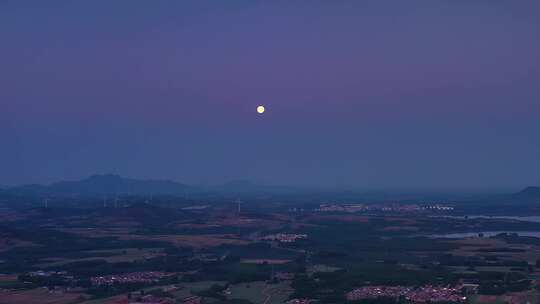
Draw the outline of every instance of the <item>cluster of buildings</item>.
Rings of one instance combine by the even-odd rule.
[[[347,300],[352,301],[367,299],[386,298],[403,298],[414,303],[443,302],[463,302],[467,299],[461,294],[461,288],[455,287],[447,287],[426,285],[426,286],[417,287],[395,286],[367,286],[356,289],[346,294]]]
[[[431,205],[425,206],[424,205],[423,210],[443,211],[450,211],[454,210],[454,207],[446,205],[436,204],[435,205]]]
[[[61,276],[66,276],[68,272],[64,271],[47,271],[40,270],[36,271],[28,272],[27,275],[31,277],[42,277]]]
[[[432,302],[464,302],[467,298],[461,294],[461,288],[441,287],[431,286],[427,286],[419,287],[406,296],[408,300],[419,303]]]
[[[293,299],[286,302],[288,304],[309,304],[314,302],[313,300],[309,299]]]
[[[347,204],[343,205],[333,204],[320,204],[319,207],[314,210],[314,211],[319,212],[344,212],[353,213],[357,212],[364,211],[366,210],[367,206],[362,204]]]
[[[303,212],[306,210],[303,208],[291,207],[293,208],[289,208],[288,211],[288,212],[295,213],[299,212]]]
[[[345,212],[349,213],[364,212],[391,212],[406,213],[415,212],[438,211],[450,211],[454,210],[454,207],[448,205],[435,203],[437,204],[416,205],[418,204],[322,204],[317,208],[313,211],[320,212]]]
[[[404,205],[400,204],[393,204],[387,205],[379,206],[379,208],[376,207],[371,210],[379,210],[385,212],[402,212],[406,213],[415,212],[424,212],[429,211],[427,212],[444,211],[450,211],[454,210],[454,207],[445,205],[437,204],[424,205],[408,204]]]
[[[307,234],[295,234],[277,233],[279,234],[274,234],[265,236],[261,238],[261,240],[270,241],[277,241],[283,243],[293,243],[299,240],[303,239],[307,239]]]
[[[352,301],[356,300],[371,299],[375,299],[380,297],[389,298],[398,298],[404,296],[413,290],[411,287],[397,286],[366,286],[359,288],[355,289],[346,294],[346,299]]]
[[[102,276],[92,277],[91,280],[92,285],[98,286],[103,285],[108,285],[130,283],[157,283],[160,279],[173,275],[170,273],[155,271],[148,271],[146,272],[137,272],[114,275]]]

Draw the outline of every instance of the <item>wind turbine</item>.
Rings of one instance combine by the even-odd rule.
[[[238,199],[236,200],[237,206],[237,211],[239,215],[241,212],[241,204],[242,202]]]

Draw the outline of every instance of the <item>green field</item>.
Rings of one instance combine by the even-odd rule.
[[[157,256],[162,255],[163,248],[122,248],[124,249],[104,250],[100,250],[82,251],[81,253],[89,255],[85,258],[70,259],[66,258],[48,258],[49,262],[34,265],[41,268],[56,267],[65,265],[70,263],[90,261],[100,260],[104,260],[110,263],[125,262],[131,262]]]
[[[228,291],[231,293],[227,294],[227,299],[241,299],[248,300],[256,304],[260,304],[264,303],[269,304],[285,303],[292,291],[288,283],[284,282],[276,284],[268,284],[264,282],[252,282],[250,283],[243,283],[230,286]]]
[[[330,266],[322,264],[318,264],[316,265],[310,266],[307,268],[307,272],[310,276],[316,273],[321,273],[332,272],[340,270],[342,268]]]

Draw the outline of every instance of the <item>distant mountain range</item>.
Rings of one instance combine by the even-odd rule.
[[[49,195],[62,196],[88,196],[111,195],[180,195],[197,190],[193,187],[172,181],[162,180],[141,180],[122,177],[118,175],[108,174],[102,175],[94,175],[79,181],[64,181],[45,186],[46,185],[26,185],[9,188],[6,191],[13,194],[25,196],[45,196]]]
[[[109,174],[102,174],[100,175],[94,175],[78,181],[64,181],[46,185],[33,184],[17,186],[9,188],[0,188],[0,196],[11,195],[22,197],[44,197],[49,196],[72,197],[93,197],[117,195],[153,195],[157,196],[161,195],[182,196],[186,194],[210,194],[208,193],[235,195],[283,193],[292,193],[299,190],[295,188],[280,186],[270,186],[258,185],[246,180],[233,181],[222,185],[207,187],[197,186],[193,186],[167,180],[146,180],[126,178],[119,175]]]
[[[527,187],[521,191],[512,195],[515,199],[525,200],[529,200],[533,201],[538,202],[540,203],[540,187]]]
[[[527,187],[522,190],[518,192],[506,194],[490,195],[486,197],[480,198],[473,198],[469,200],[463,201],[461,203],[469,205],[473,205],[484,206],[490,205],[495,206],[495,205],[506,206],[536,206],[540,207],[540,187],[532,187]]]
[[[277,195],[296,196],[318,200],[324,199],[333,200],[363,200],[371,201],[384,198],[385,196],[374,197],[367,192],[345,191],[328,191],[312,188],[299,188],[295,187],[259,185],[246,180],[239,180],[211,187],[194,186],[167,180],[147,180],[128,178],[112,174],[93,175],[78,181],[64,181],[46,185],[27,185],[11,187],[0,187],[0,202],[17,198],[74,197],[96,197],[120,195],[133,195],[137,196],[146,195],[163,196],[161,195],[182,196],[188,194],[192,197],[256,197]],[[528,187],[519,192],[503,195],[499,195],[462,201],[463,203],[472,202],[486,204],[540,204],[540,187]]]

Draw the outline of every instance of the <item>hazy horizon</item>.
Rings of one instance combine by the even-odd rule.
[[[144,179],[167,179],[189,184],[219,184],[234,180],[249,180],[260,184],[374,189],[393,188],[517,189],[540,185],[540,85],[540,24],[537,17],[540,5],[539,1],[454,1],[414,2],[388,1],[337,2],[333,1],[285,2],[232,1],[222,2],[68,1],[4,1],[0,3],[0,81],[3,85],[0,91],[0,185],[45,184],[63,180],[76,180],[100,172]],[[256,114],[258,104],[266,105],[266,113]]]
[[[64,182],[74,182],[83,181],[95,177],[100,177],[113,175],[125,179],[129,179],[141,181],[153,181],[174,182],[188,186],[202,189],[217,190],[225,186],[234,186],[238,183],[247,183],[255,186],[268,187],[277,187],[275,190],[279,192],[278,188],[294,190],[305,192],[330,191],[344,192],[375,193],[399,194],[397,193],[426,194],[434,193],[463,195],[472,194],[478,195],[485,194],[507,194],[521,191],[528,187],[537,187],[537,185],[527,185],[512,187],[425,187],[420,186],[408,187],[398,186],[370,187],[339,185],[293,184],[268,184],[246,179],[239,179],[231,180],[220,183],[187,183],[180,180],[160,178],[150,178],[152,177],[143,178],[135,176],[125,176],[120,174],[104,173],[98,173],[87,176],[84,176],[77,179],[64,179],[44,183],[0,184],[0,187],[12,188],[22,186],[29,186],[33,185],[48,186]]]

